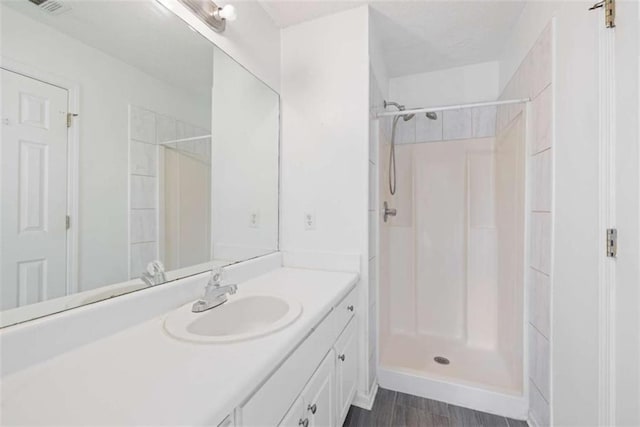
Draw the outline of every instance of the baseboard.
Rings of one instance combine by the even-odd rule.
[[[438,379],[406,373],[380,367],[378,371],[378,384],[383,388],[414,395],[451,404],[515,419],[527,420],[528,404],[524,396],[515,396],[482,389],[482,388],[462,384],[458,384]]]
[[[363,409],[367,410],[371,410],[373,406],[379,385],[376,382],[368,394],[356,393],[354,400],[352,404]]]

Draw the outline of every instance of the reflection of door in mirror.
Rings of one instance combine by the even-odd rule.
[[[2,171],[2,234],[1,297],[3,310],[34,303],[67,294],[67,179],[68,175],[67,142],[67,91],[59,87],[2,69]]]

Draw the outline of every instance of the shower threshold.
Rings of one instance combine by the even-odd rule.
[[[429,336],[395,335],[383,337],[381,344],[380,365],[378,371],[379,383],[381,387],[504,416],[521,418],[527,414],[527,404],[523,396],[522,377],[521,372],[512,373],[506,361],[497,351],[475,348],[466,345],[462,342]],[[435,358],[446,358],[450,363],[439,363]]]

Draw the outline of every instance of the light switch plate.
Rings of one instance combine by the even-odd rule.
[[[250,213],[249,220],[249,227],[252,228],[259,228],[260,219],[259,212],[257,211],[253,211]]]
[[[305,230],[315,230],[316,228],[316,218],[314,213],[312,213],[308,212],[304,214],[304,226]]]

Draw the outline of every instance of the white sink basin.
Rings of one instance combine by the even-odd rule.
[[[164,327],[168,334],[177,339],[199,343],[223,343],[234,342],[251,339],[271,334],[284,328],[294,322],[302,312],[302,306],[297,302],[281,296],[256,294],[242,294],[229,297],[227,302],[219,306],[200,313],[191,312],[192,302],[169,314],[164,321]]]

